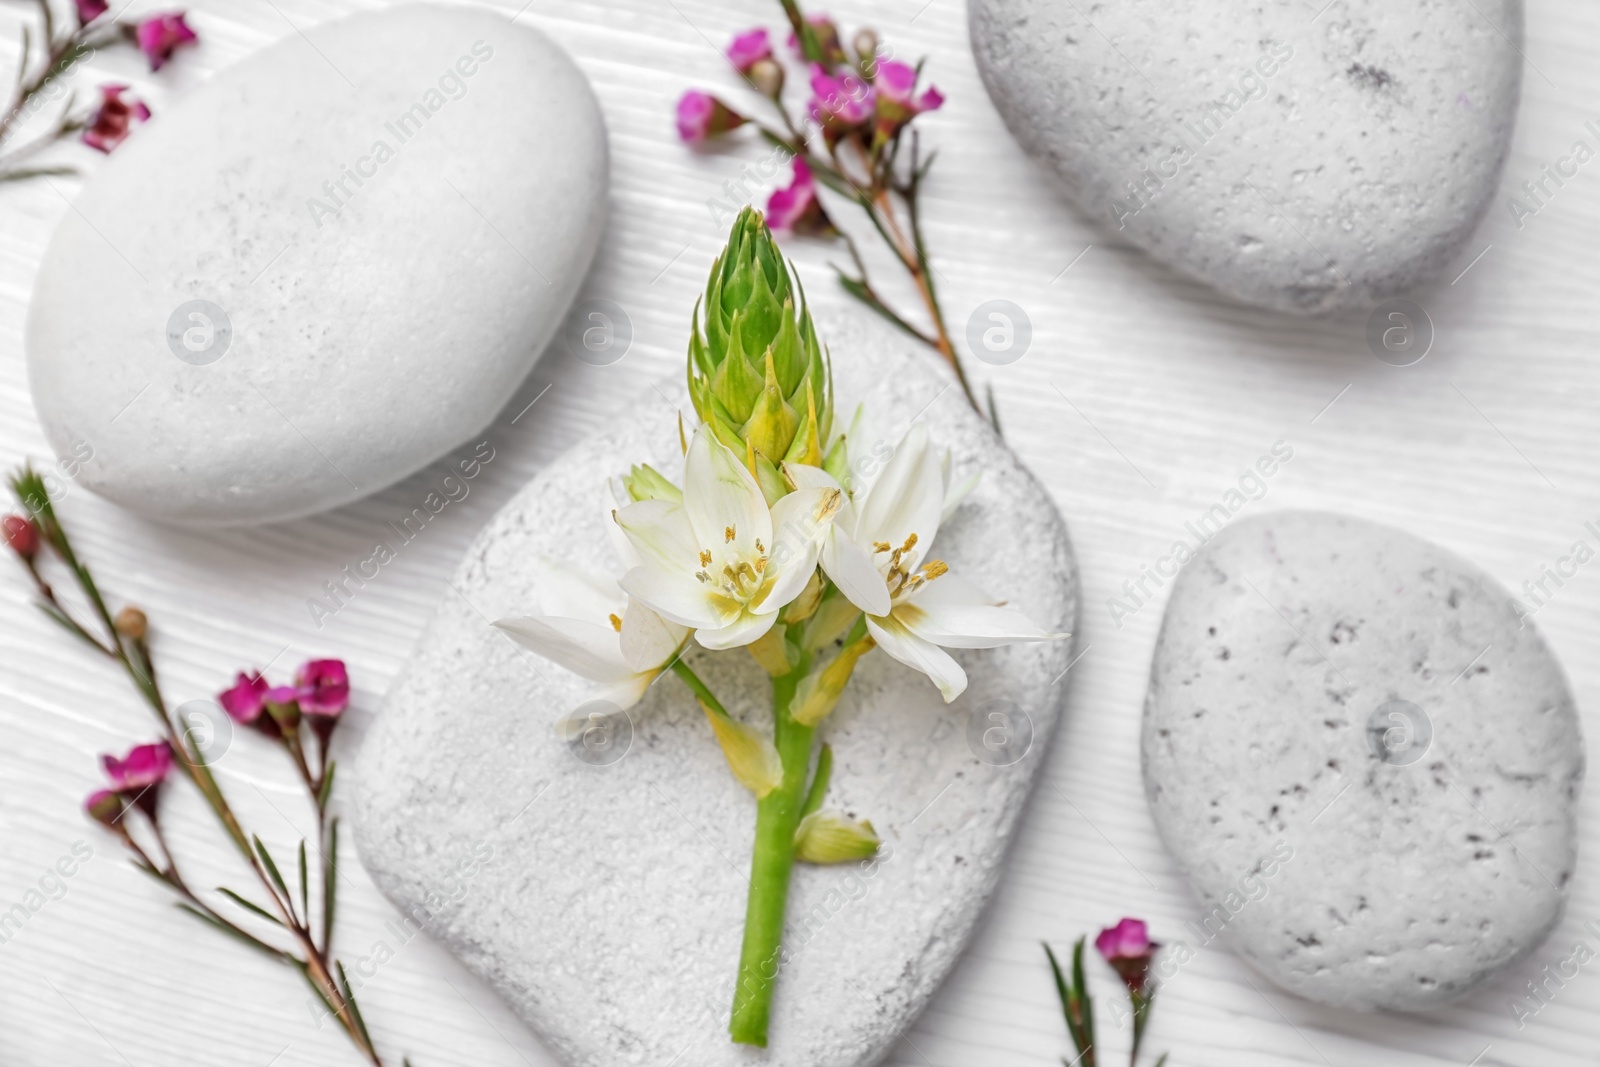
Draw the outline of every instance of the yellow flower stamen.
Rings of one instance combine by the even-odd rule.
[[[620,617],[613,613],[608,616],[610,622],[614,630],[620,633],[623,625],[622,620]]]

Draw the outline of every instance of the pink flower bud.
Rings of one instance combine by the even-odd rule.
[[[110,828],[116,828],[126,810],[126,804],[120,794],[112,790],[102,789],[90,794],[85,803],[85,811],[94,820]]]
[[[1117,972],[1132,993],[1144,994],[1150,964],[1160,944],[1150,940],[1146,923],[1138,919],[1124,918],[1114,926],[1103,929],[1095,940],[1095,948]]]
[[[3,529],[4,538],[9,548],[25,561],[30,561],[35,558],[39,549],[40,541],[37,527],[30,519],[17,515],[7,515],[0,525]]]
[[[680,137],[686,142],[698,143],[731,130],[745,123],[747,119],[714,97],[701,91],[691,90],[683,95],[677,106],[677,126]]]
[[[822,62],[830,68],[837,65],[846,59],[837,26],[830,17],[822,14],[807,15],[805,21],[818,42]],[[805,56],[797,36],[791,31],[787,39],[787,45],[804,59],[816,59]]]
[[[251,725],[257,722],[264,707],[268,684],[261,674],[253,672],[249,674],[240,672],[234,685],[217,696],[219,702],[232,720],[242,725]]]
[[[76,11],[81,25],[86,25],[106,12],[109,6],[106,0],[76,0]]]
[[[741,74],[748,75],[752,67],[759,61],[770,58],[772,54],[768,31],[758,27],[735,36],[727,49],[727,56]]]
[[[793,161],[794,179],[788,187],[774,192],[767,201],[766,218],[771,229],[801,234],[819,234],[833,232],[835,228],[817,198],[812,172],[803,158],[797,157]]]
[[[334,659],[311,660],[300,667],[296,675],[296,682],[299,692],[299,706],[306,715],[331,718],[339,715],[348,707],[350,686],[346,666],[342,660]]]
[[[152,71],[158,70],[170,59],[177,48],[197,41],[197,36],[185,21],[185,14],[179,11],[159,14],[141,20],[132,31],[138,47],[149,59]]]
[[[122,95],[129,88],[124,85],[106,85],[101,87],[102,100],[100,106],[91,117],[82,136],[83,141],[91,147],[108,154],[128,136],[133,120],[146,121],[151,116],[147,105],[133,98],[123,99]]]
[[[878,65],[874,80],[877,93],[876,110],[880,135],[886,138],[892,136],[902,126],[920,113],[938,109],[944,101],[942,94],[931,86],[918,96],[915,91],[918,74],[915,68],[897,61],[886,61]]]
[[[301,718],[301,708],[299,702],[301,691],[297,686],[276,686],[268,689],[263,695],[265,707],[268,718],[261,723],[265,727],[268,721],[284,733],[291,733],[297,728]]]

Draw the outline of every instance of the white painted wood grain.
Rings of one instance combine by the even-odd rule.
[[[1367,354],[1359,321],[1300,323],[1231,306],[1127,249],[1065,204],[1004,132],[975,75],[958,0],[837,3],[848,23],[867,16],[907,55],[923,54],[950,104],[926,122],[929,140],[945,149],[928,189],[927,224],[951,316],[958,327],[981,301],[1002,296],[1026,308],[1035,329],[1032,351],[1013,366],[989,369],[1012,444],[1050,489],[1073,528],[1085,578],[1084,657],[1070,675],[1071,710],[1021,834],[1009,876],[965,961],[889,1061],[894,1067],[1055,1064],[1067,1045],[1039,949],[1131,912],[1171,937],[1196,910],[1152,830],[1138,777],[1138,721],[1159,607],[1116,627],[1104,603],[1278,438],[1296,454],[1254,509],[1322,506],[1395,523],[1467,555],[1516,588],[1600,518],[1594,471],[1600,446],[1600,300],[1600,163],[1592,163],[1520,231],[1498,205],[1457,269],[1490,247],[1462,278],[1422,297],[1439,329],[1434,353],[1412,369],[1387,368]],[[619,365],[592,369],[556,350],[537,368],[491,433],[498,456],[473,487],[321,631],[303,604],[342,565],[366,556],[386,521],[411,511],[446,470],[443,464],[325,517],[252,530],[197,535],[132,518],[78,490],[62,507],[108,587],[150,610],[170,691],[179,700],[211,694],[235,667],[335,653],[350,661],[362,715],[375,708],[471,534],[520,484],[574,440],[614,417],[646,378],[678,370],[690,306],[722,236],[703,205],[764,152],[755,146],[693,155],[674,142],[670,105],[690,83],[735,89],[713,46],[778,9],[758,0],[531,1],[520,16],[557,36],[594,81],[607,114],[615,162],[611,225],[585,293],[621,303],[635,326],[634,347]],[[241,954],[181,916],[78,813],[99,753],[141,737],[147,722],[120,679],[43,625],[18,574],[0,571],[0,910],[19,899],[76,840],[91,841],[97,854],[0,952],[0,1060],[12,1064],[347,1065],[355,1061],[332,1029],[318,1030],[291,975]],[[1583,799],[1584,843],[1566,922],[1532,960],[1452,1008],[1425,1018],[1367,1018],[1322,1010],[1272,990],[1222,949],[1207,949],[1169,984],[1148,1043],[1180,1065],[1573,1065],[1592,1062],[1600,1028],[1600,987],[1586,970],[1521,1030],[1506,1005],[1521,983],[1566,954],[1600,912],[1594,799]],[[482,985],[419,937],[365,986],[366,1012],[388,1051],[409,1053],[416,1064],[547,1065],[555,1062]],[[1530,0],[1524,96],[1506,190],[1563,153],[1600,111],[1600,10],[1582,0]],[[79,183],[59,178],[0,189],[0,463],[49,457],[28,397],[20,335],[40,255]],[[130,52],[98,56],[81,81],[127,80],[160,108],[190,85],[269,42],[366,4],[350,0],[208,0],[192,19],[205,41],[152,80]],[[1567,665],[1582,709],[1600,697],[1600,569],[1585,569],[1537,617]],[[225,763],[225,785],[271,842],[288,847],[303,820],[284,773],[261,744],[241,738]],[[392,912],[353,863],[345,867],[346,956],[366,955]],[[180,795],[171,815],[196,864],[215,881],[232,870],[192,799]],[[816,304],[843,305],[826,278],[827,249],[794,247]],[[1119,1061],[1122,1036],[1108,1012],[1100,1020],[1110,1062]],[[0,8],[0,41],[15,42],[23,8]],[[509,420],[549,386],[529,416]],[[943,783],[907,783],[932,797]],[[510,18],[521,0],[496,0]]]

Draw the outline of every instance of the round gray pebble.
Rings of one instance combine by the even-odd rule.
[[[1143,780],[1156,825],[1199,899],[1202,915],[1188,927],[1190,940],[1222,939],[1276,984],[1316,1002],[1364,1010],[1423,1010],[1453,999],[1532,949],[1558,922],[1575,862],[1575,808],[1586,761],[1577,713],[1561,666],[1531,623],[1522,628],[1508,592],[1477,567],[1410,534],[1363,520],[1315,512],[1278,512],[1239,522],[1214,537],[1177,577],[1158,640],[1143,724]]]
[[[1000,113],[1021,144],[1060,174],[1065,192],[1086,212],[1163,261],[1245,302],[1300,314],[1370,306],[1434,277],[1455,259],[1491,201],[1509,145],[1520,91],[1522,0],[1483,0],[1475,4],[1345,0],[1313,5],[1134,0],[1115,5],[1081,5],[1050,0],[973,0],[968,18],[978,68]]]

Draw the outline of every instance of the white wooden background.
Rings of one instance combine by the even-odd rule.
[[[869,16],[904,56],[923,54],[950,103],[925,126],[945,152],[928,187],[927,223],[955,329],[981,301],[1004,297],[1027,309],[1036,334],[1025,358],[982,375],[996,387],[1009,440],[1053,494],[1073,529],[1086,585],[1082,660],[1070,675],[1070,711],[1025,821],[1007,879],[964,961],[888,1062],[897,1065],[1042,1067],[1069,1048],[1039,950],[1129,913],[1150,919],[1158,936],[1176,937],[1196,910],[1152,830],[1138,776],[1138,722],[1159,607],[1115,627],[1105,602],[1280,438],[1296,455],[1250,509],[1329,507],[1397,524],[1469,556],[1514,588],[1562,554],[1600,512],[1594,472],[1600,440],[1599,161],[1588,167],[1519,231],[1500,202],[1445,281],[1422,298],[1439,329],[1434,351],[1417,367],[1392,369],[1367,353],[1360,320],[1303,323],[1231,306],[1124,247],[1064,203],[1005,133],[973,69],[961,0],[848,0],[834,9],[850,23]],[[553,349],[490,432],[498,456],[480,478],[339,615],[317,630],[304,602],[437,485],[443,462],[365,501],[319,518],[250,530],[196,534],[138,520],[70,486],[61,508],[107,587],[150,611],[168,686],[178,701],[213,694],[236,667],[271,663],[281,673],[309,654],[342,655],[353,668],[359,719],[377,706],[469,538],[499,504],[571,442],[611,420],[649,377],[680,370],[689,310],[721,235],[703,204],[764,149],[692,155],[674,140],[672,102],[690,84],[732,88],[714,45],[779,9],[761,0],[531,0],[520,16],[556,36],[593,80],[607,115],[614,160],[611,221],[585,295],[622,304],[636,330],[632,350],[618,365],[595,369]],[[78,811],[97,778],[96,755],[145,736],[148,720],[121,680],[37,616],[19,570],[0,574],[0,911],[18,901],[80,839],[96,854],[0,951],[0,1060],[8,1064],[345,1065],[356,1061],[332,1028],[317,1030],[293,976],[228,945],[178,913]],[[1600,912],[1594,791],[1581,803],[1584,844],[1566,920],[1546,946],[1499,981],[1433,1017],[1358,1017],[1319,1009],[1270,988],[1222,949],[1206,949],[1167,986],[1148,1043],[1177,1065],[1590,1064],[1600,1033],[1600,985],[1589,967],[1520,1030],[1507,1004],[1521,983],[1566,956]],[[422,938],[385,965],[364,991],[367,1015],[389,1053],[408,1052],[419,1067],[555,1062],[490,992]],[[1567,151],[1600,110],[1600,9],[1582,0],[1530,0],[1523,102],[1503,194]],[[77,180],[0,187],[0,464],[50,458],[28,397],[20,334],[37,264]],[[79,82],[130,81],[157,109],[255,49],[366,4],[356,0],[200,0],[192,19],[204,41],[153,79],[130,51],[102,54]],[[1581,571],[1537,617],[1568,669],[1593,733],[1600,692],[1600,563]],[[238,738],[223,765],[225,785],[271,842],[287,848],[305,823],[285,767],[257,740]],[[355,864],[345,865],[346,955],[363,956],[392,913]],[[212,839],[188,851],[203,884],[232,876],[225,847]],[[825,249],[797,248],[817,304],[843,302],[824,275]],[[25,5],[0,8],[0,54],[9,70]],[[186,842],[205,826],[193,800],[179,795],[172,817]],[[1124,1037],[1104,1014],[1107,1062],[1118,1062]],[[61,153],[91,169],[100,161],[74,146]],[[535,409],[513,426],[510,418],[548,387]],[[522,0],[495,0],[510,18]]]

